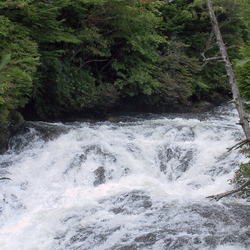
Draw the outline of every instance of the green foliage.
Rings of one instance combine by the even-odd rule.
[[[211,101],[220,100],[229,93],[227,79],[221,77],[225,73],[223,65],[209,63],[204,67],[200,67],[203,63],[200,54],[206,45],[211,29],[210,23],[204,1],[196,0],[157,1],[145,2],[137,0],[64,0],[46,1],[30,0],[26,1],[14,0],[8,0],[0,2],[0,22],[1,56],[6,55],[1,65],[7,69],[2,72],[1,77],[5,81],[1,89],[1,105],[5,105],[6,113],[25,105],[31,94],[31,104],[40,118],[47,119],[59,118],[73,112],[82,112],[94,110],[102,114],[127,98],[141,98],[141,102],[147,105],[162,106],[168,107],[186,105],[192,100],[206,99]],[[235,34],[238,42],[242,42],[242,23],[235,19],[236,8],[232,1],[216,0],[214,4],[217,11],[219,22],[224,24],[229,19],[234,21],[228,26],[223,26],[226,42],[230,46],[236,42]],[[206,56],[213,56],[218,51],[217,46],[207,49]],[[231,55],[235,56],[236,49]],[[11,54],[11,59],[6,58]]]
[[[247,0],[239,0],[237,1],[240,6],[240,12],[238,14],[241,19],[246,25],[246,27],[248,30],[249,31],[250,25],[250,2]],[[249,36],[249,32],[248,31],[248,33]]]
[[[236,186],[240,186],[250,178],[250,162],[246,163],[242,163],[236,171],[235,174],[234,178],[230,182],[236,184]],[[242,190],[241,191],[240,196],[244,198],[246,198],[250,196],[250,186],[248,185]]]
[[[244,65],[235,67],[235,71],[237,78],[237,82],[239,86],[240,92],[242,97],[247,100],[250,100],[250,61],[246,61],[246,59]]]
[[[247,42],[243,45],[245,46],[241,46],[239,52],[241,57],[240,59],[242,60],[236,60],[236,62],[235,67],[234,67],[241,95],[243,98],[249,101],[250,99],[250,40],[249,42],[250,34],[250,18],[249,13],[250,5],[249,1],[241,0],[240,0],[241,6],[241,11],[239,14],[239,16],[246,26],[245,30],[247,35]],[[249,110],[249,105],[245,105]]]
[[[197,85],[195,80],[194,75],[199,72],[200,68],[197,60],[193,58],[188,57],[186,53],[188,46],[178,41],[173,37],[168,43],[168,45],[162,50],[161,55],[158,66],[159,72],[159,80],[160,84],[153,95],[155,99],[155,104],[160,105],[164,105],[168,107],[177,107],[183,105],[188,106],[190,103],[189,99],[194,92],[193,87]]]
[[[63,62],[59,59],[54,59],[44,63],[43,63],[40,70],[46,72],[46,75],[40,77],[39,82],[39,86],[36,90],[35,99],[36,97],[36,109],[42,118],[55,118],[59,117],[63,114],[71,113],[73,111],[79,111],[83,108],[92,108],[96,105],[101,103],[102,98],[105,98],[104,91],[108,97],[112,91],[107,85],[100,85],[96,86],[96,81],[87,67],[83,70],[79,71],[77,67],[66,62]],[[113,103],[111,95],[109,101],[109,103]],[[108,102],[107,103],[103,104],[108,106]]]
[[[154,6],[135,1],[122,1],[109,0],[105,1],[55,1],[49,10],[40,10],[39,15],[35,5],[34,10],[32,5],[22,9],[24,24],[29,29],[32,36],[39,44],[42,65],[38,69],[40,74],[39,79],[34,82],[33,97],[38,115],[44,118],[49,117],[59,117],[68,112],[93,108],[104,111],[113,106],[119,97],[134,96],[141,94],[148,96],[154,93],[159,84],[155,73],[157,69],[155,65],[159,59],[159,55],[156,49],[160,43],[166,43],[165,37],[158,34],[156,29],[160,24],[162,19],[156,16],[157,10]],[[39,24],[42,13],[47,13],[43,24]],[[38,24],[43,34],[36,34]],[[49,8],[43,5],[39,2],[39,8]]]
[[[36,70],[36,66],[38,65],[38,60],[37,45],[27,35],[28,31],[22,26],[13,22],[6,17],[0,15],[0,55],[1,59],[0,70],[0,114],[1,126],[7,126],[10,122],[10,117],[19,107],[23,107],[28,101],[32,88],[32,79]]]
[[[219,50],[214,38],[210,37],[212,28],[205,4],[205,1],[195,0],[176,0],[164,5],[161,8],[162,15],[164,19],[164,23],[161,30],[163,34],[171,38],[174,35],[178,41],[186,45],[185,53],[189,58],[198,59],[200,65],[202,65],[198,74],[192,76],[193,80],[192,89],[193,91],[192,100],[198,100],[205,99],[214,102],[220,102],[227,98],[230,92],[230,88],[227,78],[222,76],[226,74],[223,62],[219,63],[213,60],[204,63],[201,53],[204,53],[207,58],[218,56]],[[217,0],[213,2],[219,24],[220,24],[224,42],[227,44],[227,47],[232,47],[228,51],[231,60],[238,57],[237,50],[237,45],[243,44],[244,28],[242,23],[237,16],[239,9],[236,3],[232,1]]]
[[[15,112],[19,107],[23,107],[29,101],[28,96],[30,95],[32,84],[32,73],[24,71],[20,65],[23,65],[29,63],[35,63],[35,59],[31,58],[27,58],[20,60],[15,61],[11,61],[11,55],[9,54],[3,56],[0,66],[0,116],[2,125],[8,124],[10,112]]]

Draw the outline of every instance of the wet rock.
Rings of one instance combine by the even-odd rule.
[[[124,122],[128,119],[125,117],[120,117],[116,116],[118,117],[112,116],[110,118],[109,116],[107,120],[110,122],[115,123]]]
[[[79,171],[81,168],[81,164],[87,159],[85,154],[79,154],[75,155],[72,161],[64,172],[64,174],[67,174],[71,171],[69,170],[77,169]]]
[[[114,208],[109,211],[111,211],[116,214],[122,213],[126,210],[120,207],[117,208]]]
[[[136,250],[139,248],[134,244],[129,244],[131,245],[119,246],[115,246],[110,249],[112,250]]]
[[[250,229],[246,231],[246,232],[242,234],[238,237],[238,241],[243,242],[244,242],[244,245],[247,246],[245,247],[250,246]]]
[[[225,244],[237,242],[237,238],[239,237],[233,234],[229,234],[231,235],[228,235],[221,240],[220,244],[223,244],[221,245]]]
[[[111,200],[103,200],[99,203],[104,204],[102,203],[112,204],[109,210],[110,211],[114,212],[116,214],[122,213],[123,214],[136,214],[141,213],[141,212],[151,208],[152,204],[152,200],[151,202],[150,197],[141,191],[134,191],[132,192],[118,195],[111,198]]]
[[[218,237],[209,235],[207,236],[205,236],[203,240],[204,240],[204,241],[207,246],[215,248],[218,244],[218,239],[219,241]]]
[[[190,239],[187,237],[184,236],[182,237],[175,238],[171,237],[164,240],[165,245],[165,249],[186,249],[186,246],[190,245]],[[193,247],[192,249],[197,249]]]
[[[95,177],[94,186],[97,186],[105,183],[105,172],[106,172],[104,167],[102,166],[98,168],[94,171]]]
[[[155,244],[155,243],[157,240],[157,239],[156,235],[152,233],[148,233],[148,234],[137,237],[133,240],[136,242],[143,243],[144,246],[147,246]]]
[[[5,153],[8,149],[8,146],[10,133],[5,127],[1,126],[0,127],[0,155]]]
[[[170,149],[168,145],[163,147],[163,148],[159,150],[158,156],[160,164],[160,171],[164,173],[168,178],[170,181],[175,180],[177,180],[182,174],[188,170],[195,154],[195,151],[192,149],[186,150],[179,148],[171,148]]]

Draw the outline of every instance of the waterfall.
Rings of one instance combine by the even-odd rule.
[[[233,189],[228,180],[232,179],[239,163],[246,161],[245,156],[238,150],[226,150],[245,137],[239,125],[237,113],[232,105],[224,105],[204,114],[181,114],[121,116],[118,122],[98,122],[92,123],[84,122],[62,123],[26,122],[23,127],[10,141],[10,150],[0,158],[0,177],[11,178],[0,181],[0,249],[23,250],[95,249],[93,250],[157,249],[250,249],[250,228],[249,203],[236,197],[227,197],[218,202],[206,200],[206,196]]]

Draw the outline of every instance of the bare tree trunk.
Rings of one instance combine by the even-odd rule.
[[[228,57],[227,52],[220,30],[213,8],[212,4],[212,0],[206,0],[206,4],[208,9],[210,18],[212,25],[213,31],[216,37],[217,43],[219,47],[222,58],[225,64],[225,68],[227,73],[231,87],[233,96],[233,102],[235,103],[239,116],[240,120],[239,123],[242,127],[246,137],[246,141],[250,144],[250,130],[249,123],[245,114],[241,97],[239,91],[235,75],[232,66]],[[221,198],[239,191],[243,189],[245,187],[250,184],[250,179],[248,179],[242,186],[234,190],[219,194],[206,197],[209,198],[217,200],[221,199]]]
[[[228,57],[227,52],[220,30],[213,8],[211,0],[206,0],[206,4],[209,11],[209,14],[212,25],[213,31],[216,37],[217,43],[219,47],[222,58],[225,63],[226,72],[230,82],[233,96],[233,100],[236,105],[240,120],[239,124],[242,126],[243,130],[248,141],[250,141],[250,130],[249,123],[245,114],[245,113],[240,95],[234,72],[232,66]]]

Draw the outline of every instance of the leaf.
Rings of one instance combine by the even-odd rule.
[[[2,61],[0,65],[0,71],[2,71],[6,66],[9,62],[11,58],[11,54],[6,54],[8,55],[5,55],[2,57]]]
[[[245,65],[246,63],[250,61],[249,57],[248,59],[246,59],[240,60],[236,62],[236,66],[240,66],[241,67]]]

